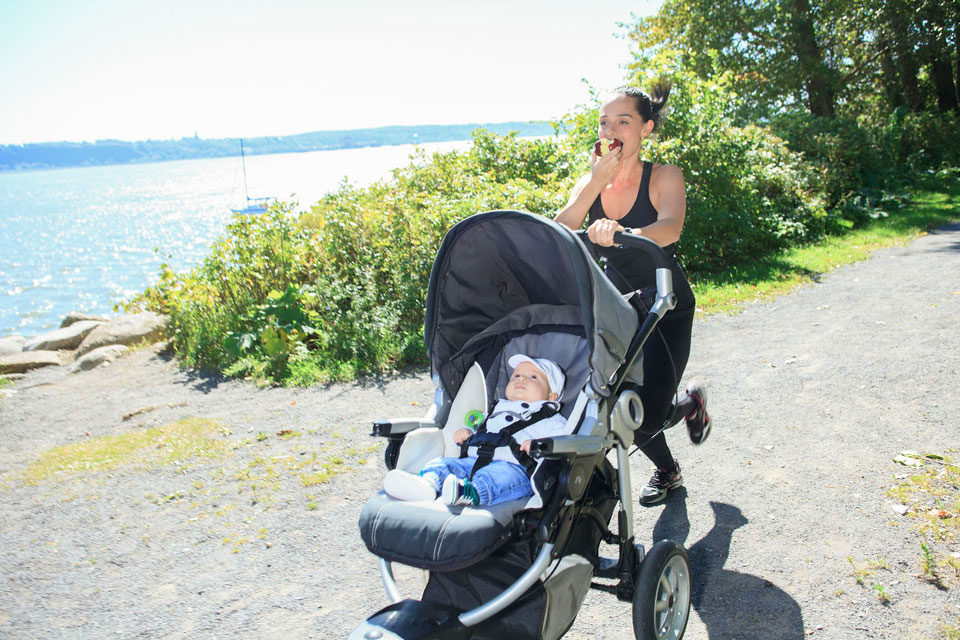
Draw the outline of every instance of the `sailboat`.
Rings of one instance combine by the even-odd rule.
[[[240,140],[241,154],[246,202],[246,206],[242,208],[230,208],[233,213],[241,215],[257,215],[266,213],[273,198],[267,197],[251,198],[248,193],[245,165],[245,155],[242,137]]]

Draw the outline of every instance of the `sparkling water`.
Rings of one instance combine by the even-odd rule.
[[[58,327],[65,314],[75,311],[112,316],[114,305],[127,300],[158,280],[160,263],[166,262],[178,273],[199,264],[234,215],[229,210],[246,205],[240,157],[0,173],[0,334],[31,337]],[[389,176],[391,169],[405,165],[416,147],[411,145],[372,148],[249,156],[245,162],[249,196],[270,196],[299,203],[303,211],[346,179],[358,187]],[[421,144],[428,153],[469,147],[471,141]]]

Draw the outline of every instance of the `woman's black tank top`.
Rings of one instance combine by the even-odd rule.
[[[621,291],[642,289],[656,284],[655,263],[642,252],[624,247],[598,247],[595,248],[599,256],[606,258],[608,267],[612,267],[630,285],[628,290],[616,275],[610,278]],[[653,223],[658,219],[658,214],[649,197],[649,187],[652,170],[652,162],[643,162],[643,171],[636,201],[626,215],[617,220],[623,227],[640,228]],[[682,270],[676,258],[675,243],[662,248],[671,261],[671,270],[674,275],[674,287],[678,297],[678,308],[694,302],[693,294]],[[589,224],[606,217],[599,194],[589,209],[588,218]]]

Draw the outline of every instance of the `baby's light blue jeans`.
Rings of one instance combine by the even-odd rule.
[[[480,505],[493,504],[517,499],[533,495],[531,484],[525,470],[522,466],[503,460],[494,460],[476,472],[471,482],[477,491]],[[458,458],[444,457],[429,461],[420,472],[421,476],[436,484],[437,489],[441,488],[447,476],[452,474],[461,479],[469,478],[477,457]]]

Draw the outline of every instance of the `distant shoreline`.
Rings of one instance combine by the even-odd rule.
[[[192,159],[240,156],[240,138],[205,139],[193,137],[176,140],[118,141],[29,143],[22,145],[0,145],[0,172],[13,172],[124,164],[134,164]],[[244,151],[248,155],[303,152],[469,140],[476,129],[483,129],[499,135],[515,132],[521,137],[553,135],[553,127],[547,122],[505,122],[498,123],[447,125],[393,126],[363,129],[322,131],[292,135],[243,138]]]

